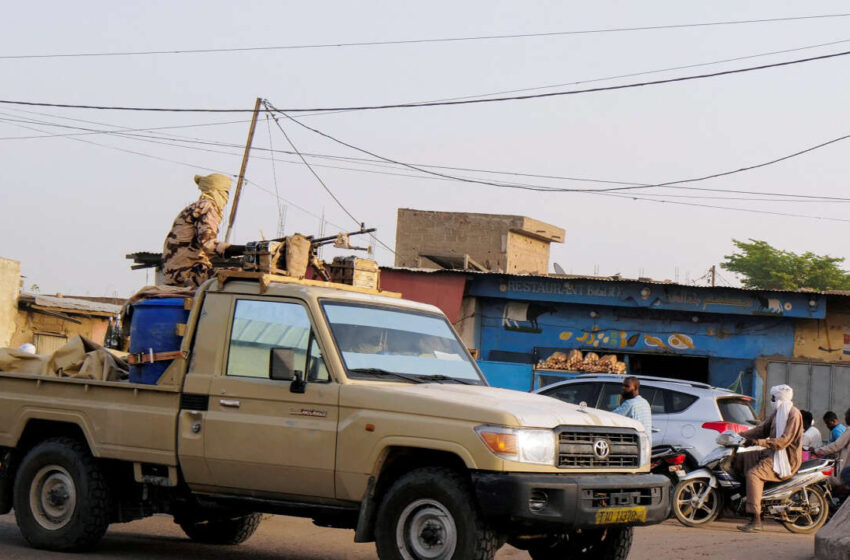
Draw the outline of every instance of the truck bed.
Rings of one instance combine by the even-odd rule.
[[[31,420],[64,422],[75,424],[81,428],[95,456],[137,462],[176,466],[176,425],[180,402],[180,389],[175,386],[142,385],[125,382],[56,377],[25,373],[0,372],[0,447],[15,447]]]

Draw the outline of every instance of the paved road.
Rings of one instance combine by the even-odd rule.
[[[252,539],[236,548],[197,545],[190,542],[169,517],[160,516],[128,524],[114,525],[96,551],[84,557],[108,560],[188,560],[196,558],[206,560],[228,560],[234,558],[234,552],[238,549],[240,560],[376,560],[374,544],[352,544],[353,532],[315,527],[309,520],[277,516],[266,520]],[[779,525],[769,524],[765,533],[751,535],[737,532],[734,521],[720,521],[705,529],[687,529],[672,520],[661,525],[638,529],[630,560],[689,560],[693,559],[752,560],[810,560],[813,556],[813,536],[792,535]],[[13,515],[0,516],[0,560],[73,560],[73,556],[29,549],[18,532]],[[497,560],[528,560],[527,553],[506,546],[497,553]]]

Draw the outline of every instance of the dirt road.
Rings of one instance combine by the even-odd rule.
[[[376,560],[374,544],[352,544],[353,532],[315,527],[309,520],[277,516],[266,520],[252,539],[238,547],[217,547],[192,544],[169,517],[160,516],[130,524],[114,525],[96,551],[84,557],[108,560],[138,560],[154,558],[158,560],[185,560],[197,558],[207,560],[229,560],[237,549],[241,560]],[[813,537],[790,534],[779,525],[769,524],[765,533],[751,535],[738,532],[733,521],[718,522],[705,529],[686,529],[673,520],[661,525],[638,529],[630,560],[688,560],[692,559],[753,560],[810,560],[813,556]],[[0,516],[0,557],[4,560],[70,560],[68,555],[29,549],[18,531],[13,515]],[[506,546],[497,553],[497,560],[528,560],[527,553]]]

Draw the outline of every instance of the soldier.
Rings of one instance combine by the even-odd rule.
[[[222,257],[229,244],[216,241],[224,209],[227,203],[232,180],[224,175],[215,173],[207,176],[195,175],[194,180],[202,194],[199,199],[182,210],[175,220],[172,228],[165,240],[162,261],[162,272],[166,285],[190,287],[198,287],[212,276],[213,268],[210,257],[218,255]]]

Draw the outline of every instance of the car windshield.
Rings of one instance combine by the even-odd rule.
[[[417,376],[428,381],[484,384],[483,380],[476,365],[471,360],[445,318],[439,315],[364,304],[341,303],[325,301],[322,305],[332,333],[345,365],[350,374],[404,380],[404,376]]]
[[[717,401],[723,421],[744,425],[756,425],[758,422],[748,399],[740,397],[730,397],[728,398],[718,398]]]

